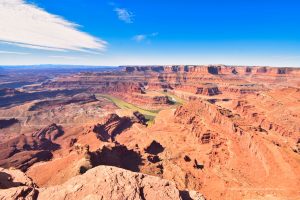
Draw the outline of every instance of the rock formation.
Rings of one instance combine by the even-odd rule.
[[[33,137],[38,139],[41,140],[46,139],[50,141],[54,141],[55,140],[62,135],[63,135],[64,131],[63,131],[62,127],[55,124],[52,124],[46,127],[41,129],[33,134],[32,135]]]
[[[32,180],[23,173],[21,171],[13,169],[6,169],[0,168],[0,199],[3,200],[20,200],[18,199],[34,200],[37,198],[38,194],[38,189],[37,191],[36,186],[32,181]]]
[[[296,172],[299,168],[295,152],[298,152],[297,140],[292,139],[298,134],[282,135],[281,129],[265,130],[247,117],[231,107],[229,103],[224,104],[218,103],[214,104],[204,100],[193,100],[179,107],[174,111],[163,111],[156,117],[155,124],[147,129],[132,129],[117,137],[116,141],[124,145],[133,147],[137,145],[144,161],[144,165],[140,166],[142,172],[171,180],[177,183],[180,188],[188,188],[195,190],[202,191],[208,199],[218,199],[225,197],[229,199],[233,197],[240,198],[265,198],[270,197],[280,199],[288,196],[294,198],[298,195],[296,189],[300,179]],[[257,188],[282,188],[282,191],[264,191],[257,195]],[[244,184],[251,184],[246,191]],[[253,176],[252,171],[260,176]],[[151,151],[161,149],[158,153]],[[236,188],[230,191],[226,188]],[[224,107],[219,105],[229,105]],[[280,178],[276,174],[281,174]],[[268,117],[269,120],[275,120]],[[282,176],[285,176],[284,182]]]
[[[106,119],[104,124],[98,124],[94,127],[93,132],[95,132],[97,136],[97,138],[101,140],[102,141],[114,141],[115,138],[117,134],[119,134],[124,130],[128,128],[132,125],[132,122],[130,118],[128,117],[119,117],[119,116],[115,114],[110,114]]]
[[[137,111],[136,111],[134,112],[133,113],[133,117],[129,117],[125,116],[126,117],[120,117],[116,114],[111,114],[106,117],[103,121],[104,121],[104,123],[95,125],[93,129],[93,131],[101,141],[114,141],[116,136],[125,130],[129,128],[135,123],[139,123],[143,125],[146,125],[147,120],[146,119],[142,114]]]
[[[31,135],[25,135],[23,134],[5,142],[0,144],[0,166],[5,168],[14,167],[25,171],[32,165],[37,162],[42,161],[48,160],[52,158],[52,152],[60,148],[58,144],[51,142],[63,134],[61,127],[54,124],[52,124],[44,128]]]
[[[299,68],[288,68],[212,65],[204,66],[182,65],[170,66],[125,66],[118,69],[101,72],[58,73],[45,81],[24,87],[18,91],[5,90],[0,98],[0,133],[0,166],[8,170],[12,167],[25,171],[35,184],[28,184],[15,180],[9,175],[10,171],[0,174],[5,180],[0,191],[2,199],[26,198],[51,199],[125,199],[204,199],[199,193],[190,191],[198,191],[208,199],[298,199],[300,180],[299,173],[300,139],[300,72]]]
[[[31,200],[35,199],[40,200],[45,200],[49,199],[56,200],[67,199],[65,200],[86,199],[93,199],[116,200],[122,199],[137,200],[141,199],[148,200],[155,199],[186,200],[204,200],[204,198],[201,194],[194,191],[179,191],[174,182],[168,181],[160,178],[139,173],[136,173],[114,167],[106,166],[100,166],[87,171],[85,174],[77,176],[60,185],[43,188],[36,188],[34,184],[26,175],[16,170],[5,170],[0,168],[0,178],[1,182],[0,199],[26,199]]]

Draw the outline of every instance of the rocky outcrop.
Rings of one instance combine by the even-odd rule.
[[[64,132],[61,126],[59,126],[54,123],[46,127],[41,129],[33,134],[32,135],[33,137],[38,139],[41,140],[46,139],[50,141],[56,140],[58,137],[62,136]]]
[[[175,113],[175,121],[179,123],[191,126],[193,134],[199,138],[201,138],[201,142],[206,143],[212,136],[211,134],[207,135],[207,131],[205,124],[213,125],[218,127],[224,131],[231,133],[235,133],[240,131],[235,124],[231,119],[234,116],[229,110],[223,109],[210,103],[206,101],[200,100],[194,100],[178,108]]]
[[[95,125],[93,129],[93,132],[98,136],[96,137],[102,141],[114,141],[115,137],[119,134],[124,130],[132,126],[132,121],[130,117],[120,117],[116,114],[109,114],[111,115],[107,116],[104,123]]]
[[[35,187],[35,185],[30,178],[25,175],[24,173],[19,170],[15,169],[8,169],[0,168],[0,189],[7,189],[13,187],[23,186],[25,185],[31,187]]]
[[[53,156],[53,154],[49,151],[41,150],[38,150],[34,151],[25,151],[17,153],[12,156],[8,157],[10,158],[2,159],[0,161],[0,166],[6,168],[14,167],[23,171],[25,171],[31,166],[35,163],[43,161],[47,161],[51,159]]]
[[[27,136],[23,134],[21,134],[21,135],[17,137],[0,144],[0,160],[9,158],[21,152],[25,151],[29,151],[48,150],[52,150],[57,149],[56,145],[50,141],[46,139],[40,139],[33,137]]]
[[[47,188],[43,188],[38,191],[40,191],[38,199],[49,199],[56,200],[64,199],[68,200],[77,199],[90,199],[117,200],[121,199],[136,200],[144,199],[145,200],[160,199],[169,200],[183,199],[181,193],[173,182],[140,173],[136,173],[118,168],[106,166],[99,166],[88,171],[84,174],[73,178],[61,185]],[[187,194],[190,198],[195,197],[199,200],[204,200],[204,197],[198,193],[192,192]]]
[[[36,199],[38,195],[38,191],[36,188],[36,186],[29,177],[28,177],[22,172],[18,170],[12,169],[6,169],[0,168],[0,199],[3,200],[20,200],[18,199],[34,200]]]
[[[135,123],[139,123],[143,125],[146,125],[147,120],[146,120],[145,116],[140,113],[137,111],[135,111],[132,117],[125,116],[120,118],[117,114],[113,114],[115,113],[109,115],[103,120],[104,122],[100,124],[98,124],[94,126],[93,131],[96,135],[99,140],[107,142],[108,141],[114,141],[116,136],[125,130],[129,128]]]
[[[133,172],[118,168],[109,166],[98,166],[86,172],[85,174],[76,176],[61,185],[42,188],[36,188],[34,183],[24,174],[16,170],[5,170],[0,168],[0,200],[13,199],[26,199],[31,200],[35,199],[40,200],[59,200],[63,199],[67,200],[88,199],[118,200],[122,199],[135,200],[150,200],[154,199],[175,200],[202,200],[206,199],[199,193],[194,191],[179,191],[175,183],[161,178]]]
[[[50,160],[52,157],[52,152],[60,148],[60,145],[51,142],[63,134],[62,128],[56,124],[52,124],[40,130],[35,133],[30,135],[26,135],[22,134],[19,136],[0,144],[0,166],[5,168],[14,167],[25,171],[32,165],[37,162],[42,161]]]

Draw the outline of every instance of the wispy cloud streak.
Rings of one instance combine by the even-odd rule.
[[[78,25],[68,21],[61,17],[50,13],[32,4],[30,4],[23,0],[0,0],[0,42],[28,48],[58,51],[67,51],[71,50],[76,51],[84,51],[88,50],[97,51],[105,49],[107,42],[79,30]]]
[[[0,51],[0,54],[8,54],[21,55],[29,55],[30,53],[23,52],[9,51]]]

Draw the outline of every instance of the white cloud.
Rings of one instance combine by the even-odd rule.
[[[148,37],[145,35],[137,35],[133,37],[134,40],[138,42],[140,42],[146,39]]]
[[[133,23],[133,17],[134,17],[133,13],[132,13],[129,11],[123,8],[115,8],[114,10],[117,14],[119,19],[127,23]]]
[[[142,34],[134,36],[133,39],[134,40],[137,42],[141,42],[146,40],[150,38],[156,37],[158,34],[158,32],[153,32],[155,33],[147,34]]]
[[[6,43],[28,48],[61,51],[72,50],[77,51],[104,50],[107,43],[104,41],[78,30],[78,25],[68,21],[59,16],[51,14],[40,8],[34,5],[27,3],[23,0],[0,0],[0,42]]]
[[[28,55],[31,53],[22,52],[8,51],[0,51],[0,54],[8,54],[21,55]]]

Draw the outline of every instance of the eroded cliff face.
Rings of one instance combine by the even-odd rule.
[[[140,167],[141,171],[175,181],[179,187],[193,189],[203,192],[208,199],[233,198],[264,198],[271,197],[275,199],[279,199],[287,197],[295,198],[299,195],[297,191],[297,186],[300,182],[300,178],[297,172],[300,168],[298,163],[299,155],[296,150],[298,144],[293,135],[299,138],[299,125],[295,124],[297,132],[289,136],[282,134],[282,129],[265,130],[262,122],[255,123],[246,115],[241,115],[238,109],[233,109],[229,106],[213,104],[204,100],[194,100],[180,107],[174,111],[162,111],[156,119],[155,124],[147,130],[141,129],[136,130],[132,129],[118,136],[116,140],[122,144],[134,148],[137,144],[141,152],[154,140],[163,147],[163,151],[153,155],[147,153],[140,153],[150,161]],[[275,120],[267,115],[263,119],[276,124]]]
[[[197,66],[189,65],[179,65],[177,66],[125,66],[123,67],[126,72],[134,73],[135,72],[166,72],[173,73],[180,72],[195,73],[209,75],[207,74],[221,75],[232,74],[247,75],[264,74],[272,75],[281,74],[298,74],[300,73],[298,69],[292,68],[283,67],[281,68],[270,67],[250,66],[237,66],[215,65],[195,65]]]
[[[116,199],[126,197],[130,198],[142,196],[146,199],[158,198],[185,199],[183,195],[188,193],[178,191],[189,190],[201,191],[207,199],[234,198],[242,199],[247,198],[263,199],[269,197],[274,199],[295,198],[299,195],[297,188],[300,183],[299,170],[299,153],[292,148],[297,146],[300,140],[294,141],[294,135],[285,135],[278,129],[265,130],[259,123],[254,123],[257,119],[251,120],[258,113],[259,105],[251,107],[241,102],[212,103],[205,100],[194,100],[174,110],[164,110],[160,112],[152,126],[148,127],[138,123],[120,131],[120,133],[114,136],[114,142],[101,140],[95,131],[95,127],[86,127],[85,131],[71,135],[63,140],[54,140],[62,146],[62,151],[53,151],[55,159],[31,167],[27,173],[39,185],[40,189],[35,186],[19,186],[9,190],[18,190],[17,194],[24,194],[34,196],[38,190],[38,199],[58,199],[63,198],[72,199],[83,196],[98,197],[98,188],[103,188],[101,194],[103,198]],[[113,133],[122,122],[122,118],[114,114],[103,119],[102,128],[99,133]],[[145,182],[147,175],[141,175],[108,166],[114,166],[128,170],[156,176],[168,180],[161,185],[161,179],[153,177],[152,183]],[[47,130],[43,129],[34,135],[50,139],[47,135]],[[276,120],[266,115],[261,117],[275,124]],[[198,199],[203,198],[200,194],[196,194]],[[64,142],[68,142],[68,146],[64,146]],[[91,180],[95,175],[99,178]],[[241,115],[244,111],[249,114]],[[81,188],[72,190],[67,188]],[[112,187],[117,185],[119,189]],[[149,186],[151,190],[145,188]]]

